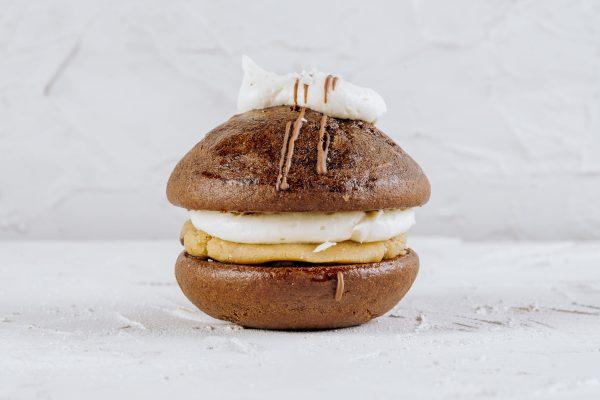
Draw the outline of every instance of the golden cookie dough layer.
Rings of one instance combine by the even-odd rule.
[[[209,235],[202,231],[196,229],[188,219],[184,225],[181,232],[180,239],[187,253],[194,256],[213,259],[222,262],[242,264],[258,264],[276,261],[299,261],[311,263],[366,263],[379,262],[385,259],[390,259],[406,253],[405,235],[401,235],[385,241],[361,243],[350,241],[341,242],[325,250],[315,253],[314,250],[319,244],[245,244],[226,241]]]

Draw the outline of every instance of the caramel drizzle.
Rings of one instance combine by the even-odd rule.
[[[324,103],[328,103],[328,94],[331,87],[331,91],[335,90],[338,78],[338,77],[331,75],[327,75],[324,82]]]
[[[299,114],[297,118],[293,124],[293,131],[288,143],[285,167],[282,173],[282,178],[281,182],[276,190],[286,190],[289,188],[289,184],[287,182],[287,178],[291,165],[292,158],[294,150],[295,142],[299,135],[302,125],[304,117],[305,111],[305,107],[301,107]]]
[[[327,120],[327,117],[324,113],[321,118],[320,124],[319,135],[319,140],[317,148],[317,173],[321,175],[327,173],[327,159],[330,142],[330,136],[328,133],[324,144],[324,138]],[[322,146],[325,145],[325,147]]]
[[[343,273],[341,271],[337,271],[337,283],[335,295],[335,300],[339,302],[342,298],[344,291],[345,285]]]
[[[292,122],[288,121],[286,124],[285,132],[283,140],[283,142],[280,154],[279,169],[276,186],[276,190],[280,190],[280,187],[283,176],[282,173],[286,152],[290,130]]]
[[[297,103],[298,98],[298,94],[299,78],[296,78],[293,91],[294,91],[293,97],[294,103],[294,110],[297,108],[298,102]]]
[[[308,93],[309,85],[307,84],[303,84],[303,96],[304,104],[306,107],[308,97]]]

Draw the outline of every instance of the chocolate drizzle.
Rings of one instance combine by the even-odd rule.
[[[285,165],[282,172],[280,169],[281,181],[278,175],[278,180],[276,190],[286,190],[289,188],[289,184],[287,182],[287,178],[291,165],[294,150],[295,142],[299,135],[302,125],[304,118],[305,111],[305,107],[301,107],[298,116],[294,122],[293,125],[292,135],[289,139],[287,146],[287,153],[285,159]],[[284,146],[285,144],[285,140],[289,131],[289,127],[290,121],[286,126],[286,134],[284,138]],[[282,165],[282,161],[280,159],[280,165]],[[282,150],[282,156],[284,151]]]
[[[308,93],[309,85],[305,83],[304,85],[303,83],[303,95],[304,105],[306,106],[308,98]]]
[[[337,271],[337,283],[335,295],[335,300],[339,302],[342,298],[344,291],[345,285],[343,273],[341,271]]]
[[[289,121],[287,122],[282,146],[280,154],[279,169],[276,185],[277,191],[290,189],[287,180],[288,174],[291,167],[295,144],[301,129],[307,104],[310,85],[303,82],[303,104],[296,119],[293,124]],[[317,174],[322,175],[327,173],[327,160],[331,139],[330,135],[326,131],[327,117],[324,113],[321,118],[319,132],[319,139],[317,147],[317,163],[316,168]],[[327,75],[324,82],[324,103],[328,103],[329,90],[335,90],[338,80],[338,76]],[[300,79],[296,77],[293,88],[293,110],[298,109],[298,92]],[[343,275],[342,277],[342,290],[343,292]]]
[[[327,174],[327,158],[329,149],[330,141],[330,135],[326,131],[327,115],[323,114],[320,121],[319,138],[317,149],[317,163],[316,167],[318,175]],[[326,136],[325,141],[324,138],[325,134]]]
[[[331,75],[327,75],[326,79],[325,77],[324,88],[324,103],[327,103],[328,99],[328,94],[330,82],[332,77]]]
[[[294,85],[293,93],[294,109],[293,107],[294,111],[296,109],[298,104],[297,100],[298,98],[298,94],[299,78],[296,78]]]
[[[328,103],[328,94],[331,87],[332,92],[335,88],[337,83],[338,77],[331,75],[327,75],[324,82],[324,103]]]
[[[288,121],[286,124],[285,132],[282,146],[280,154],[279,169],[276,186],[276,190],[280,190],[280,187],[283,176],[282,172],[288,144],[288,140],[291,126],[292,122]]]

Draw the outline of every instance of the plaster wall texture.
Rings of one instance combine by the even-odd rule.
[[[420,163],[432,181],[432,201],[417,214],[416,234],[459,236],[466,239],[600,239],[600,1],[431,0],[399,1],[305,1],[299,4],[280,1],[67,1],[0,1],[0,238],[174,238],[185,215],[167,203],[164,193],[166,181],[177,160],[209,130],[233,114],[241,77],[240,60],[243,53],[278,73],[314,66],[376,90],[386,99],[389,112],[377,123]]]

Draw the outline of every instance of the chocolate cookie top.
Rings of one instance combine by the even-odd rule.
[[[332,118],[308,109],[280,106],[271,108],[251,111],[236,116],[214,129],[185,155],[171,174],[167,188],[167,197],[171,203],[188,209],[248,212],[293,212],[318,211],[322,212],[406,208],[422,205],[430,198],[430,186],[427,178],[416,162],[386,135],[371,124],[361,121]]]

